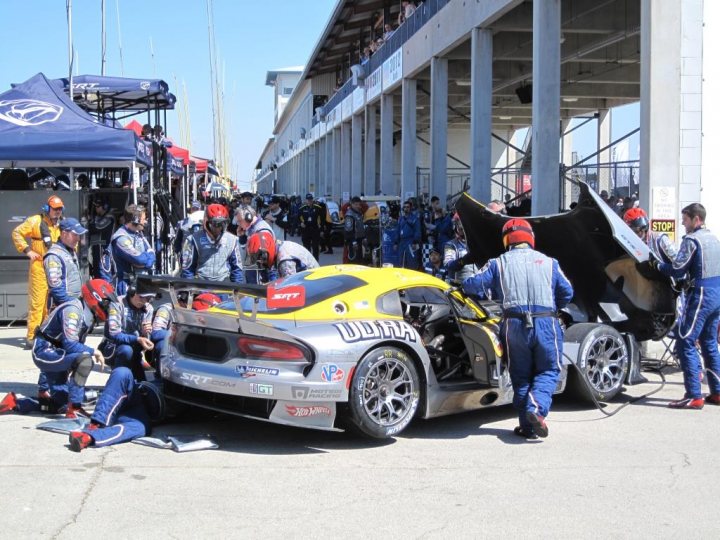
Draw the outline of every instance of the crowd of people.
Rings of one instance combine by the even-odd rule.
[[[69,435],[72,450],[121,442],[146,434],[162,403],[158,369],[166,353],[172,315],[172,305],[153,306],[154,295],[136,290],[137,276],[155,272],[156,250],[146,237],[147,215],[143,205],[128,204],[116,229],[105,198],[94,198],[95,215],[86,228],[76,217],[65,216],[62,198],[52,194],[38,215],[30,216],[11,233],[17,250],[29,258],[27,346],[39,371],[37,397],[8,393],[0,403],[0,413],[40,412],[91,418],[87,428]],[[360,196],[354,196],[340,208],[344,238],[343,262],[357,262],[369,239],[368,217],[385,223],[387,237],[378,242],[393,252],[398,266],[426,272],[463,288],[467,294],[491,298],[503,307],[503,338],[520,421],[514,433],[528,439],[548,436],[547,417],[560,371],[563,330],[556,315],[572,298],[573,290],[557,261],[536,251],[533,229],[527,220],[511,216],[503,227],[502,237],[506,252],[479,269],[471,255],[459,215],[447,211],[436,196],[427,204],[412,197],[399,205],[376,206],[374,215]],[[262,284],[319,266],[321,248],[330,249],[328,202],[308,192],[303,203],[298,197],[258,196],[246,191],[236,198],[193,202],[186,217],[177,224],[173,248],[178,256],[178,276],[208,281]],[[705,226],[706,210],[697,202],[682,209],[682,222],[686,233],[678,250],[667,236],[650,230],[648,214],[631,198],[623,200],[622,219],[648,247],[653,257],[637,267],[642,275],[662,274],[684,284],[677,330],[677,350],[685,381],[685,396],[669,403],[670,408],[701,409],[706,404],[720,405],[720,356],[716,337],[720,320],[720,242]],[[85,384],[94,364],[102,366],[111,364],[113,371],[92,416],[84,410]],[[93,278],[83,283],[76,248],[89,229],[108,241],[91,255]],[[194,298],[191,309],[204,310],[220,302],[215,294],[206,293]],[[103,340],[96,349],[85,344],[86,337],[97,323],[104,324]],[[510,214],[511,208],[496,199],[486,206],[490,211]],[[707,371],[710,395],[702,395],[701,383]],[[429,247],[427,260],[420,259],[421,244]],[[287,239],[294,234],[301,236],[302,244]],[[156,376],[146,381],[148,371]]]

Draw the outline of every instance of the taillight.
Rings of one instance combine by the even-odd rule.
[[[253,337],[240,337],[237,341],[237,345],[241,353],[245,356],[259,359],[278,360],[306,360],[305,352],[302,348],[290,343]]]

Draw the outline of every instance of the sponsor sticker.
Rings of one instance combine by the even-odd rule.
[[[404,341],[417,342],[417,333],[410,324],[404,321],[390,320],[379,320],[377,321],[350,321],[333,324],[342,339],[347,343],[352,343],[367,340],[390,339],[399,339]]]
[[[285,405],[286,411],[290,416],[297,417],[308,417],[321,415],[330,416],[332,415],[332,410],[326,406],[303,406]]]
[[[249,393],[266,396],[273,396],[273,386],[268,384],[250,383],[249,386]]]
[[[332,389],[312,388],[301,386],[291,386],[291,392],[293,399],[304,400],[327,399],[327,400],[340,399],[343,390],[337,389]]]
[[[335,364],[327,364],[322,367],[321,374],[321,379],[326,382],[338,382],[343,380],[344,376],[344,371]]]
[[[278,308],[301,307],[305,306],[305,290],[302,285],[283,287],[282,289],[277,289],[269,284],[267,292],[267,307],[271,309]]]
[[[274,368],[270,368],[257,366],[245,365],[237,365],[235,371],[243,378],[248,378],[253,377],[257,375],[263,375],[276,376],[279,374],[279,370]]]

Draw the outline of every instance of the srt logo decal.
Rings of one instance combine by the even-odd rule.
[[[14,100],[6,100],[0,101],[0,119],[22,127],[37,126],[45,123],[57,121],[64,109],[58,105],[34,99],[16,99]]]
[[[348,343],[352,343],[365,340],[386,339],[398,339],[415,343],[417,340],[417,334],[411,326],[404,321],[386,320],[381,320],[377,321],[353,321],[338,323],[334,325],[343,340]]]
[[[322,367],[321,375],[321,379],[326,382],[338,382],[342,380],[344,376],[344,371],[335,364],[327,364]]]
[[[326,406],[300,406],[286,405],[285,407],[287,412],[290,416],[297,417],[307,417],[321,415],[331,416],[332,412],[330,408]]]

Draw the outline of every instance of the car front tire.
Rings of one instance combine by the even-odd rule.
[[[353,426],[364,435],[376,438],[388,438],[398,434],[404,430],[413,418],[418,408],[420,392],[420,380],[416,366],[406,352],[394,347],[380,347],[369,352],[361,359],[354,373],[349,395],[349,418]]]

